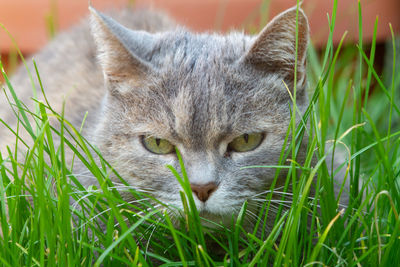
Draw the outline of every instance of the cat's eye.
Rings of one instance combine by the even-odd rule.
[[[175,151],[175,147],[168,141],[167,140],[155,137],[147,136],[143,136],[141,137],[143,146],[149,151],[156,154],[167,154],[171,153]]]
[[[253,150],[258,147],[261,143],[263,139],[264,135],[263,133],[254,133],[250,134],[244,133],[246,134],[241,135],[228,144],[228,150],[236,152],[245,152]]]

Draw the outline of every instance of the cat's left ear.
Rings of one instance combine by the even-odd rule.
[[[139,81],[145,79],[153,69],[152,64],[145,59],[153,50],[155,42],[155,38],[152,34],[142,31],[137,31],[131,30],[123,26],[111,18],[99,12],[93,8],[89,7],[91,14],[91,27],[93,36],[98,49],[98,56],[107,80],[110,84],[121,82],[128,80],[134,80]],[[111,93],[118,93],[116,90]],[[118,86],[113,87],[118,89]]]
[[[294,69],[296,57],[296,19],[297,9],[294,7],[283,12],[270,21],[256,38],[244,58],[245,62],[252,65],[257,68],[269,72],[280,73],[291,83],[294,79]],[[298,35],[297,58],[297,81],[305,81],[306,65],[306,53],[309,36],[309,27],[307,18],[302,9],[298,9]]]

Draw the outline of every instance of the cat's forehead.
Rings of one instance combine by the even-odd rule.
[[[173,32],[168,32],[163,34],[159,40],[153,51],[151,61],[155,66],[157,71],[153,74],[158,80],[160,89],[163,94],[168,93],[168,97],[175,98],[179,95],[192,99],[198,104],[205,103],[208,105],[214,101],[226,100],[226,94],[232,94],[232,91],[237,89],[243,92],[240,88],[256,87],[255,84],[260,84],[260,80],[264,77],[258,77],[252,73],[247,73],[247,68],[242,64],[240,64],[240,60],[248,49],[252,41],[250,37],[240,33],[232,33],[228,35],[210,34],[205,33],[201,34],[195,34],[182,29]]]
[[[211,34],[207,33],[197,34],[189,32],[184,29],[177,29],[176,31],[163,33],[159,35],[158,42],[153,51],[152,56],[152,61],[160,67],[168,65],[177,68],[187,68],[191,70],[197,68],[214,67],[220,64],[227,64],[232,63],[242,57],[245,52],[251,43],[252,37],[239,33],[232,33],[227,35]]]

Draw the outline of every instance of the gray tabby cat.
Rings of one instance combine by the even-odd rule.
[[[106,15],[91,9],[90,25],[94,40],[90,37],[88,21],[70,31],[60,35],[35,57],[50,102],[59,110],[62,102],[62,95],[66,95],[66,117],[78,128],[86,110],[89,113],[84,132],[99,149],[104,157],[131,186],[151,192],[153,196],[170,205],[181,207],[180,186],[173,174],[165,166],[169,164],[180,170],[175,148],[181,152],[191,185],[197,207],[202,217],[224,223],[229,224],[233,214],[237,213],[245,200],[249,200],[250,211],[255,210],[258,204],[254,199],[263,197],[273,180],[275,172],[273,168],[241,168],[254,165],[277,165],[290,119],[290,97],[287,88],[294,89],[294,79],[296,24],[296,9],[292,8],[278,15],[256,37],[234,32],[226,35],[210,33],[196,34],[177,26],[164,15],[149,11],[127,11],[115,14],[115,18],[128,27],[128,29]],[[300,8],[298,12],[297,105],[300,112],[304,112],[308,104],[306,89],[306,54],[309,32],[308,20]],[[12,83],[24,102],[28,102],[32,88],[23,68],[13,76]],[[5,104],[1,102],[0,117],[12,124],[14,119],[5,108]],[[0,128],[1,146],[10,143],[5,130]],[[87,186],[97,183],[94,179],[82,178],[82,182]],[[283,184],[287,173],[281,172],[277,187]],[[302,161],[303,150],[297,161]]]

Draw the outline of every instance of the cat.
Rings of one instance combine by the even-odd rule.
[[[129,184],[140,190],[150,191],[153,196],[163,202],[176,207],[182,207],[180,195],[181,186],[166,165],[171,165],[181,172],[175,148],[180,151],[191,186],[196,206],[201,216],[209,220],[229,225],[233,214],[237,214],[245,200],[249,200],[249,211],[255,211],[259,204],[255,199],[264,197],[274,179],[276,168],[241,168],[246,166],[277,165],[291,117],[291,94],[296,83],[296,101],[298,112],[303,115],[308,105],[306,70],[306,54],[309,37],[309,23],[303,10],[294,7],[283,12],[271,20],[257,36],[234,32],[223,35],[215,33],[193,33],[179,25],[162,13],[146,10],[114,12],[110,17],[91,8],[90,20],[86,20],[71,30],[59,35],[46,47],[34,57],[49,101],[56,111],[61,111],[63,95],[66,95],[65,118],[78,128],[87,110],[88,114],[83,132],[101,152],[103,156]],[[25,68],[21,67],[12,77],[11,83],[24,103],[30,102],[32,86],[27,76]],[[0,116],[10,125],[15,125],[16,120],[2,98],[0,105]],[[14,139],[5,128],[0,127],[2,149]],[[86,187],[98,183],[94,178],[82,177],[81,181]],[[287,172],[280,171],[277,188],[285,183]],[[297,159],[298,163],[304,161],[306,143],[304,142]],[[298,21],[298,44],[296,61],[296,12]],[[297,74],[293,73],[297,61]]]

